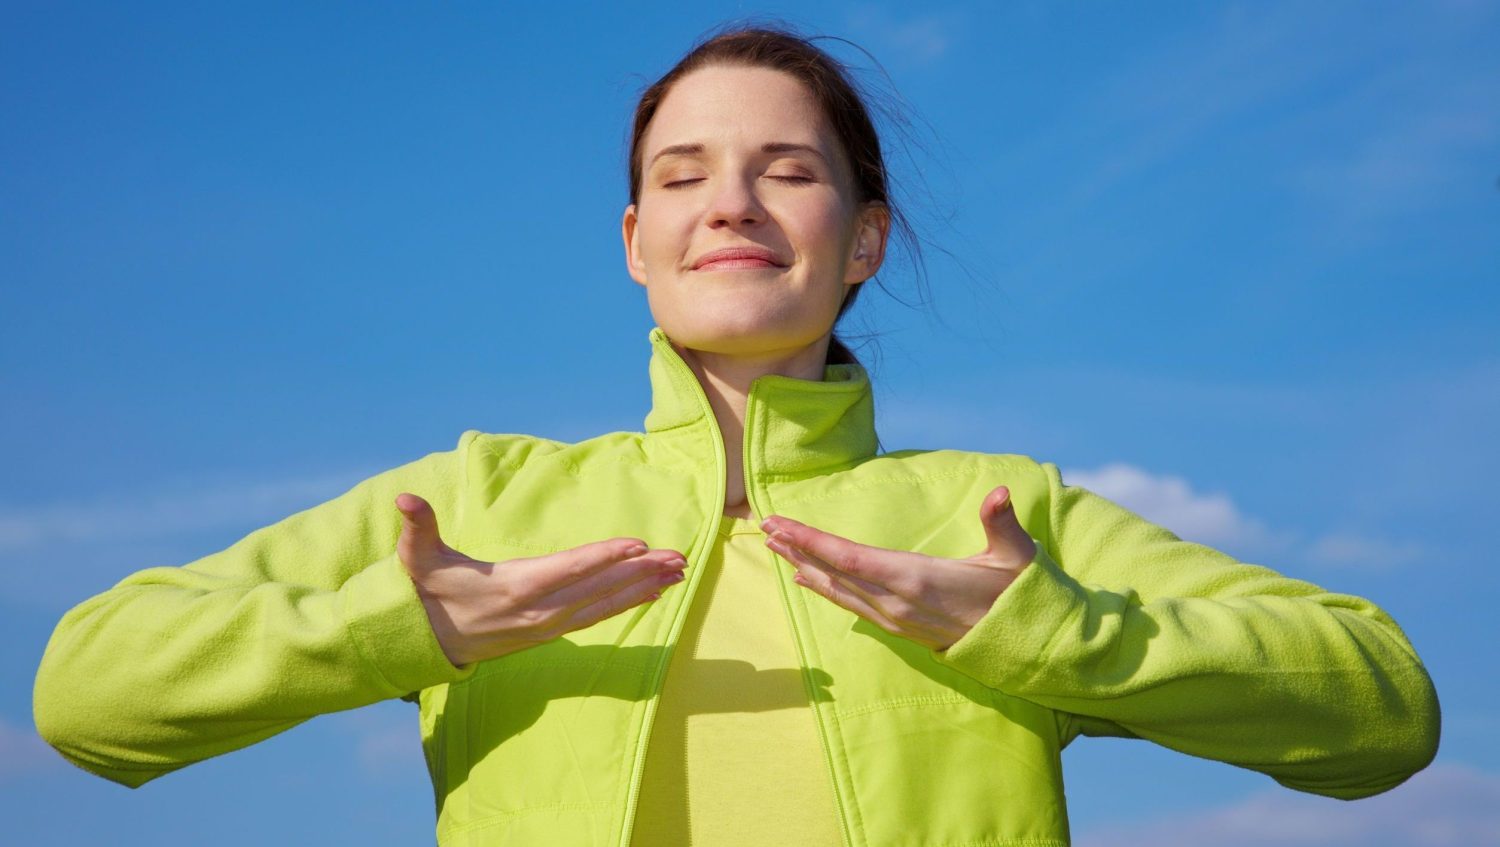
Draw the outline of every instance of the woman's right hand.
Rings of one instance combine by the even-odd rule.
[[[616,538],[590,543],[551,554],[492,563],[475,560],[447,546],[440,537],[435,514],[429,503],[417,495],[402,492],[394,502],[405,518],[396,552],[414,582],[436,636],[450,663],[459,666],[516,652],[590,625],[658,596],[661,590],[683,579],[684,556],[672,549],[650,550],[640,539]]]

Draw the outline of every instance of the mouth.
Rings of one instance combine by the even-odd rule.
[[[758,245],[738,245],[713,250],[700,256],[692,269],[698,271],[755,270],[760,270],[780,268],[785,266],[776,253],[769,249]]]
[[[709,262],[700,265],[694,270],[701,271],[780,269],[781,266],[765,259],[751,258],[739,258],[737,259],[722,259]]]

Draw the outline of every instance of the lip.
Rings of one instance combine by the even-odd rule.
[[[692,270],[751,269],[769,267],[784,267],[785,265],[774,252],[766,248],[751,245],[715,249],[700,256],[692,266]]]

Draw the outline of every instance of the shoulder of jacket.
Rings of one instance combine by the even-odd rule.
[[[1056,467],[1052,463],[1039,461],[1027,455],[1014,453],[997,453],[943,448],[939,449],[905,449],[884,453],[867,460],[866,464],[875,463],[877,467],[928,468],[934,470],[950,469],[956,472],[969,471],[984,473],[992,472],[1019,473],[1044,477],[1050,472],[1056,474]]]
[[[1018,499],[1024,500],[1036,519],[1049,518],[1063,486],[1060,472],[1055,464],[1018,453],[997,453],[952,449],[928,450],[903,450],[882,454],[864,463],[859,470],[871,478],[916,482],[923,485],[952,483],[956,490],[971,496],[989,491],[1001,484],[1007,485]]]
[[[459,450],[467,462],[518,469],[532,458],[553,453],[568,447],[568,443],[524,433],[489,433],[471,429],[463,433],[459,441]]]
[[[460,439],[460,452],[465,454],[470,465],[483,464],[493,468],[508,468],[513,471],[518,471],[528,464],[540,461],[549,466],[555,463],[571,466],[613,455],[621,451],[630,454],[639,454],[643,433],[622,431],[606,433],[577,442],[567,442],[523,433],[487,433],[475,430],[467,430]]]

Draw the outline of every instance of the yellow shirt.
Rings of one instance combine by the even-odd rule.
[[[841,844],[831,779],[815,726],[773,568],[790,567],[766,547],[756,520],[725,515],[669,667],[650,736],[631,847],[662,847],[796,844],[816,847]]]

